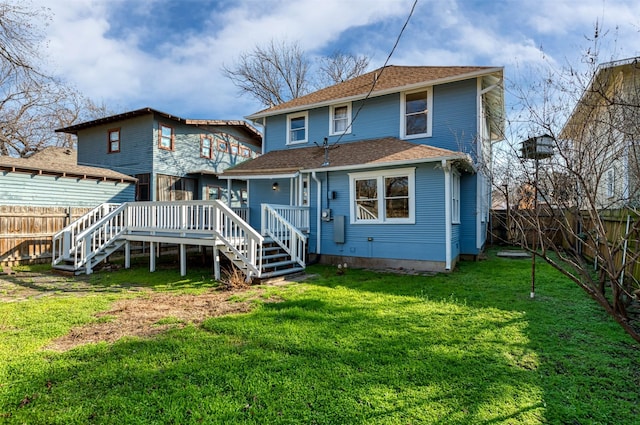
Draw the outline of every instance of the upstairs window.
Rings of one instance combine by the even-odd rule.
[[[330,135],[338,135],[352,132],[351,131],[351,103],[346,105],[332,106],[330,109]]]
[[[174,133],[173,128],[163,124],[159,124],[159,148],[174,151]]]
[[[287,144],[296,144],[307,143],[307,138],[308,115],[306,111],[302,113],[287,115]]]
[[[222,140],[218,140],[217,147],[218,151],[224,152],[227,153],[229,149],[228,148],[228,144],[226,141]]]
[[[242,146],[241,147],[241,156],[243,157],[250,158],[251,156],[251,151],[248,147]]]
[[[403,138],[430,137],[432,124],[432,89],[429,88],[418,92],[404,93],[402,97],[401,108],[402,119],[401,120],[401,134]]]
[[[201,139],[200,156],[203,158],[207,158],[209,159],[213,157],[213,136],[201,135]]]
[[[108,153],[115,153],[120,152],[120,129],[110,129],[112,130],[108,130]]]

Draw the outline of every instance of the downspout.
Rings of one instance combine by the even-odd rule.
[[[452,232],[451,205],[451,168],[449,163],[443,159],[442,162],[442,167],[444,172],[445,186],[445,237],[445,268],[447,271],[451,271],[452,255],[452,248],[451,244]]]
[[[316,241],[316,255],[320,255],[321,247],[321,207],[322,209],[321,202],[321,180],[316,176],[316,171],[312,171],[311,175],[313,179],[317,185],[316,218],[317,222]]]

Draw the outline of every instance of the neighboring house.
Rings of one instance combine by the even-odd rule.
[[[247,116],[264,130],[263,155],[225,170],[221,177],[233,181],[248,181],[249,223],[256,229],[265,228],[266,207],[276,204],[282,212],[289,206],[310,214],[300,227],[308,233],[308,250],[327,264],[346,262],[353,266],[409,268],[440,271],[451,270],[462,256],[475,257],[484,250],[491,197],[489,180],[483,171],[491,160],[491,143],[502,139],[504,119],[503,67],[431,67],[387,66],[347,81]]]
[[[560,138],[571,141],[576,146],[576,151],[588,168],[583,169],[583,174],[588,174],[592,180],[588,183],[597,194],[596,201],[598,208],[619,208],[627,205],[640,206],[640,57],[617,61],[601,64],[561,132]]]
[[[107,168],[137,178],[135,196],[128,200],[149,201],[201,200],[219,199],[236,207],[242,206],[246,201],[246,188],[244,182],[237,182],[231,186],[217,177],[224,169],[261,154],[262,136],[256,129],[244,121],[185,119],[147,107],[63,128],[55,131],[77,135],[78,164]]]
[[[77,165],[76,158],[76,151],[68,148],[49,147],[26,158],[19,158],[0,156],[0,205],[36,206],[51,207],[92,207],[104,203],[120,203],[134,198],[136,179],[125,174],[105,168]]]

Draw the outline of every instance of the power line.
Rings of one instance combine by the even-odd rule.
[[[332,148],[339,143],[344,135],[348,129],[352,128],[353,124],[356,120],[360,112],[366,103],[366,102],[372,93],[378,81],[382,75],[388,64],[397,47],[402,36],[415,10],[418,0],[414,0],[412,7],[408,16],[396,39],[395,43],[387,57],[379,73],[374,80],[372,85],[370,89],[362,101],[355,114],[348,128],[338,138],[329,148]]]

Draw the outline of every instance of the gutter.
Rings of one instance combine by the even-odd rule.
[[[451,206],[451,165],[444,158],[442,161],[442,168],[444,172],[445,184],[445,224],[445,268],[447,271],[451,271],[452,261],[452,243],[451,245],[452,231]]]

